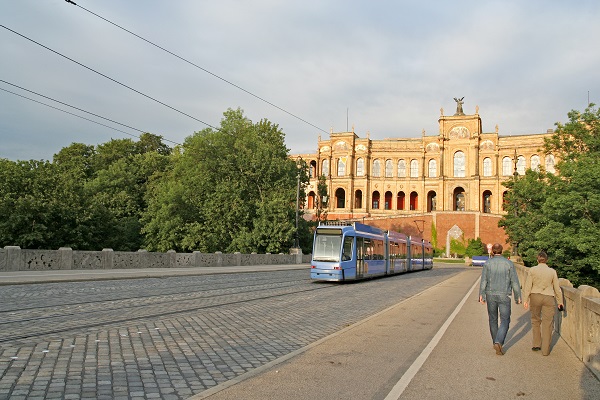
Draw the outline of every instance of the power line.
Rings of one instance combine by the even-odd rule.
[[[82,109],[63,102],[47,96],[41,94],[4,80],[0,79],[0,82],[4,83],[22,90],[36,95],[47,99],[83,112],[108,121],[140,132],[147,132],[118,122],[101,116],[99,115]],[[28,99],[30,98],[24,97]],[[14,92],[9,92],[12,93]],[[23,97],[25,96],[20,96]]]
[[[82,116],[62,109],[54,106],[29,97],[23,95],[0,87],[1,90],[31,101],[45,106],[62,112],[111,129],[125,134],[140,139],[140,136],[136,135],[102,123]],[[0,79],[0,82],[4,83],[28,92],[55,102],[89,114],[108,121],[128,128],[143,133],[148,132],[113,120],[91,112],[85,110],[52,98]],[[182,144],[163,138],[161,140],[178,145]]]
[[[299,120],[325,133],[330,133],[325,130],[284,109],[281,107],[257,95],[222,77],[171,51],[117,24],[70,0],[64,0],[68,3],[72,4],[97,17],[128,33],[165,52],[191,65],[244,92]]]
[[[42,44],[1,24],[0,23],[0,27],[1,27],[21,37],[46,49],[50,51],[95,73],[128,89],[141,95],[162,105],[166,107],[190,118],[216,130],[220,130],[219,129],[191,115],[184,112],[161,101],[114,79],[65,55]]]
[[[3,88],[0,88],[3,91],[20,97],[34,102],[45,106],[71,115],[97,124],[123,133],[131,136],[139,138],[139,136],[132,134],[110,126],[76,114],[42,102],[23,95],[17,93]]]

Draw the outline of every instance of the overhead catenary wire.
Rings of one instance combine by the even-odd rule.
[[[140,138],[140,136],[124,131],[91,119],[76,114],[59,108],[46,103],[40,101],[6,89],[0,87],[0,90],[17,96],[31,101],[62,112],[82,119],[111,129],[125,134],[133,137]],[[129,128],[144,133],[144,131],[131,127]],[[166,139],[162,139],[174,143],[176,143]]]
[[[148,130],[143,130],[130,126],[100,115],[80,108],[50,97],[28,89],[2,79],[0,79],[0,83],[1,82],[19,89],[41,97],[91,115],[105,120],[110,122],[142,133],[151,132]],[[64,110],[48,105],[44,103],[19,94],[5,89],[0,88],[2,90],[16,95],[29,100],[42,104],[61,111],[66,112]],[[180,143],[167,139],[163,138],[164,141],[172,143],[176,145],[181,145]],[[85,118],[79,116],[79,115],[68,112],[68,113],[90,121],[95,122],[95,121]],[[140,137],[136,135],[131,135],[138,138]],[[101,124],[101,125],[109,127],[108,125]],[[126,133],[120,130],[117,130],[121,132]]]
[[[117,80],[92,68],[49,47],[14,30],[9,28],[2,24],[0,24],[1,27],[17,35],[66,59],[107,79],[145,97],[170,109],[188,117],[207,126],[216,130],[220,129],[191,115],[165,103]]]
[[[218,75],[179,55],[149,40],[114,22],[70,0],[65,0],[66,2],[76,6],[89,13],[101,19],[126,32],[151,45],[191,65],[228,84],[242,91],[267,104],[323,132],[328,133],[327,131],[294,114],[279,106],[265,99]]]
[[[141,139],[141,136],[127,132],[109,125],[96,121],[54,106],[29,97],[23,95],[0,87],[0,90],[48,107],[76,117],[111,129],[139,139]],[[0,80],[2,82],[12,85],[21,89],[64,105],[100,118],[114,123],[142,133],[151,133],[148,131],[133,127],[88,111],[79,108],[49,97],[12,84],[4,80]],[[182,144],[165,138],[161,136],[161,140],[176,145],[182,146]]]

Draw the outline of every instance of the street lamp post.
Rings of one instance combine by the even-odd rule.
[[[516,182],[519,174],[518,171],[518,159],[517,150],[515,147],[513,161],[514,165],[513,176],[513,182]],[[518,242],[512,241],[511,255],[516,258],[518,255]],[[518,215],[518,211],[516,206],[515,204],[515,208],[514,213],[516,218]],[[513,189],[514,191],[514,186]]]
[[[297,171],[297,187],[296,206],[296,210],[295,233],[295,242],[294,246],[296,249],[300,248],[299,241],[299,211],[300,189],[300,183],[301,163],[301,159],[299,156],[296,161]]]

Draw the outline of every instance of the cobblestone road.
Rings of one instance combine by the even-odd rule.
[[[433,270],[345,285],[310,282],[307,271],[284,271],[222,275],[214,275],[7,286],[0,286],[0,399],[185,399],[292,352],[403,300],[458,273],[462,268],[434,268]]]

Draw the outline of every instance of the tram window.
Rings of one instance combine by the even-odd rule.
[[[320,235],[318,234],[315,241],[313,260],[338,262],[340,258],[341,242],[341,236],[335,235]]]
[[[370,260],[375,259],[374,255],[373,240],[366,238],[365,237],[363,243],[364,259],[366,260]]]
[[[399,243],[391,242],[390,245],[390,259],[395,259],[400,257]]]
[[[350,236],[348,236],[344,238],[344,242],[342,256],[342,261],[347,261],[352,259],[352,248],[354,240],[354,237]]]
[[[381,260],[385,259],[385,255],[384,242],[381,240],[372,240],[373,246],[373,259],[377,260]]]
[[[357,246],[356,250],[357,256],[357,260],[363,260],[365,257],[366,250],[365,249],[364,242],[364,238],[358,236],[356,242],[357,240],[356,246]]]

